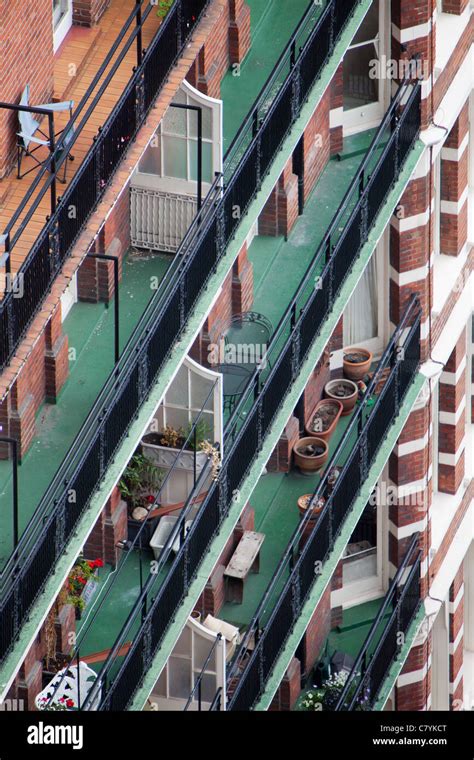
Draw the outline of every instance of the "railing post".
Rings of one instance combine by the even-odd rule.
[[[183,13],[182,4],[182,0],[176,0],[177,27],[177,48],[179,52],[182,46],[182,23]]]
[[[136,24],[138,31],[136,39],[137,53],[137,66],[140,66],[142,61],[142,52],[143,48],[142,43],[142,17],[141,4],[142,0],[136,0],[137,10],[136,20]]]
[[[331,55],[333,51],[335,46],[335,4],[336,0],[331,0],[330,19],[330,24],[329,47],[329,51]]]

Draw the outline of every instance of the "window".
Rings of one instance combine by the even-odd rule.
[[[388,334],[388,277],[386,271],[386,261],[388,257],[384,254],[388,249],[388,230],[381,239],[344,311],[343,328],[343,334],[344,346],[359,345],[368,349],[376,356],[382,353]]]
[[[53,28],[54,51],[56,52],[67,34],[72,25],[72,0],[52,0]]]
[[[388,79],[382,69],[388,45],[388,29],[389,5],[379,0],[373,0],[373,3],[347,51],[343,63],[343,93],[344,125],[346,133],[353,131],[365,130],[378,124],[383,114],[384,101],[388,93],[387,83]]]
[[[170,107],[164,117],[156,133],[156,139],[147,150],[139,165],[139,171],[144,174],[150,174],[193,182],[197,181],[198,134],[197,127],[197,115],[195,111]],[[202,109],[202,126],[203,140],[202,144],[203,160],[203,181],[209,184],[213,182],[212,133],[212,117],[211,108],[199,104]],[[180,91],[173,102],[180,104],[196,105],[186,93]]]

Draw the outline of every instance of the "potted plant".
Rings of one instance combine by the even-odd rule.
[[[299,709],[303,711],[333,711],[337,704],[348,677],[348,671],[341,670],[324,681],[321,687],[312,688],[308,690],[299,703]],[[371,709],[369,689],[365,688],[362,693],[358,698],[354,709],[357,711],[367,711]],[[358,685],[358,680],[355,679],[348,692],[347,699],[350,700],[353,696]]]
[[[159,490],[164,478],[164,474],[153,462],[150,458],[137,452],[132,458],[124,472],[118,486],[121,494],[128,507],[128,540],[133,540],[152,506],[155,502],[155,495]],[[151,525],[145,529],[144,541],[148,541],[153,532]]]
[[[97,578],[98,569],[104,565],[102,559],[91,560],[79,559],[68,576],[67,583],[68,593],[67,602],[74,605],[76,615],[76,619],[80,619],[84,609],[96,589]]]
[[[305,474],[312,474],[320,470],[328,459],[329,451],[327,442],[321,438],[315,437],[306,437],[301,439],[294,445],[293,449],[296,466]]]
[[[348,416],[353,410],[358,398],[358,394],[359,390],[357,384],[351,380],[343,379],[335,379],[327,383],[324,388],[325,397],[340,401],[343,406],[342,416]]]
[[[355,347],[353,348],[348,348],[343,350],[343,368],[344,376],[349,379],[355,381],[362,380],[369,370],[373,359],[373,354],[368,350],[363,348]]]
[[[211,430],[205,420],[200,420],[193,431],[193,423],[189,424],[187,431],[166,426],[161,433],[149,432],[144,435],[141,441],[143,452],[154,465],[168,470],[174,467],[192,472],[194,471],[194,465],[196,461],[196,472],[200,473],[205,466],[208,458],[208,454],[205,449],[210,444]],[[186,443],[185,450],[181,450]]]
[[[325,441],[329,441],[336,427],[343,410],[343,405],[340,401],[333,399],[322,399],[317,404],[308,422],[305,427],[306,432],[308,436],[312,436],[316,435]]]
[[[299,511],[301,518],[305,516],[308,510],[313,494],[306,494],[299,497],[297,503]],[[327,500],[323,497],[320,497],[313,506],[312,511],[311,520],[314,520],[318,518]]]

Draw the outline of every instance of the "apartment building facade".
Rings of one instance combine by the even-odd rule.
[[[471,243],[472,6],[468,1],[347,0],[318,3],[215,0],[171,3],[43,2],[23,11],[39,15],[26,44],[22,14],[2,15],[12,63],[24,47],[32,62],[5,77],[4,100],[16,104],[29,83],[31,104],[79,99],[79,109],[55,118],[73,143],[43,157],[42,182],[20,206],[35,177],[15,179],[17,111],[3,108],[5,143],[0,147],[5,284],[3,310],[2,433],[4,524],[2,545],[0,686],[2,699],[41,709],[73,687],[75,710],[457,710],[472,709],[473,316],[474,296]],[[315,413],[332,391],[337,417],[329,434],[318,439]],[[98,54],[116,43],[109,70],[99,68]],[[363,371],[350,369],[351,352],[367,359]],[[35,53],[39,24],[43,30],[42,59]],[[315,436],[322,465],[313,466]]]

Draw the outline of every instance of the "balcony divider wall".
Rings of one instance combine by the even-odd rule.
[[[221,178],[217,177],[203,207],[182,243],[177,258],[177,264],[147,309],[78,435],[0,576],[0,663],[10,651],[32,606],[41,592],[114,455],[150,391],[166,359],[185,327],[188,317],[235,233],[252,200],[259,191],[277,153],[299,115],[312,87],[319,77],[360,0],[330,0],[297,55],[294,49],[294,35],[282,57],[291,56],[290,72],[261,123],[256,123],[252,138],[227,186],[221,191]],[[147,108],[151,105],[164,70],[157,36],[144,59],[141,70],[145,85],[144,95]],[[108,165],[115,166],[119,159],[121,124],[135,124],[133,91],[137,85],[133,81],[122,97],[120,118],[110,132],[115,135],[105,151]],[[202,555],[202,544],[207,541],[207,528],[218,529],[212,520],[207,527],[199,520],[201,536],[196,542],[196,550],[190,574],[185,576],[187,585]],[[407,131],[396,129],[396,147],[404,157],[408,149]],[[187,21],[180,17],[181,31],[196,20],[191,10],[202,0],[189,0]],[[412,99],[409,111],[415,131],[410,137],[410,143],[416,137],[418,126]],[[306,326],[306,349],[312,341],[311,330]],[[90,159],[90,179],[95,178]],[[239,216],[234,213],[236,206],[241,210]],[[334,287],[328,305],[336,292]],[[72,503],[70,493],[76,494]]]

